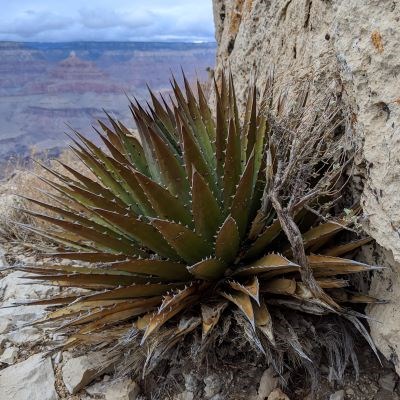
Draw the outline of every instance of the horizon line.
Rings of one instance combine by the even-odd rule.
[[[29,41],[7,40],[0,40],[0,43],[43,43],[47,44],[64,43],[179,43],[202,44],[212,44],[210,43],[217,44],[216,39],[212,40],[78,40],[56,41]]]

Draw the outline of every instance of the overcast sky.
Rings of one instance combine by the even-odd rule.
[[[31,41],[75,41],[82,40],[105,41],[160,41],[164,40],[197,41],[214,41],[214,30],[211,0],[81,0],[0,0],[0,40]]]

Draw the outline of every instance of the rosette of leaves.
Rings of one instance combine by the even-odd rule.
[[[352,323],[373,345],[351,304],[374,302],[373,298],[351,291],[348,275],[373,270],[370,266],[345,257],[370,239],[341,242],[337,236],[349,229],[356,219],[357,209],[346,210],[329,219],[322,217],[340,195],[338,185],[343,169],[343,144],[330,146],[337,127],[337,113],[332,111],[331,100],[314,108],[306,108],[306,92],[286,113],[284,97],[272,102],[268,86],[263,96],[259,96],[255,84],[249,85],[244,114],[239,115],[232,76],[215,85],[215,110],[211,111],[201,85],[197,82],[197,96],[185,78],[183,90],[173,79],[173,97],[167,100],[150,92],[152,104],[145,107],[133,101],[130,106],[139,134],[135,135],[120,122],[108,115],[109,124],[101,123],[97,133],[103,143],[100,147],[77,132],[72,149],[94,176],[85,176],[70,165],[64,165],[65,174],[50,170],[55,179],[46,181],[52,189],[49,203],[29,199],[47,212],[25,211],[52,227],[38,232],[60,244],[57,253],[45,254],[54,261],[22,269],[33,274],[29,278],[66,288],[80,288],[85,290],[30,303],[48,305],[51,311],[41,323],[51,323],[69,335],[63,347],[123,343],[127,350],[134,341],[137,350],[149,343],[143,361],[147,366],[191,335],[198,335],[204,345],[229,315],[235,315],[243,328],[245,336],[260,353],[271,354],[279,349],[292,350],[299,359],[308,363],[311,356],[298,339],[295,326],[288,322],[288,316],[327,318],[332,315]],[[272,108],[281,116],[280,122],[270,117]]]

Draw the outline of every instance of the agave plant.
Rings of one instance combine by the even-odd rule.
[[[41,265],[21,268],[33,274],[29,278],[68,288],[87,289],[31,303],[48,305],[52,310],[41,323],[51,323],[65,331],[69,337],[63,347],[123,342],[126,349],[134,342],[137,349],[158,340],[164,351],[177,345],[190,335],[200,335],[203,344],[229,315],[236,315],[257,351],[270,354],[286,341],[300,359],[310,361],[310,356],[297,340],[295,326],[288,326],[286,339],[282,333],[283,322],[288,315],[335,316],[348,320],[372,343],[351,304],[376,301],[372,298],[351,291],[348,275],[372,270],[374,267],[343,257],[368,242],[368,238],[342,243],[337,237],[354,223],[358,209],[344,210],[328,220],[321,210],[331,210],[332,201],[340,196],[337,183],[343,169],[335,155],[344,150],[337,145],[334,153],[326,143],[335,128],[336,114],[324,107],[305,119],[305,95],[301,99],[302,108],[292,107],[285,126],[277,124],[270,115],[273,107],[283,116],[283,96],[273,103],[268,95],[259,96],[255,84],[249,85],[244,114],[239,115],[232,75],[215,86],[215,112],[210,109],[201,85],[197,82],[197,97],[185,77],[183,90],[172,80],[173,98],[167,99],[150,91],[152,105],[142,106],[136,101],[129,104],[140,136],[107,114],[109,126],[99,120],[100,130],[96,130],[104,145],[100,147],[77,132],[71,149],[93,173],[92,177],[84,175],[69,165],[64,165],[65,175],[45,167],[57,179],[45,180],[52,189],[47,203],[29,199],[45,209],[44,213],[25,211],[49,224],[49,228],[36,231],[59,244],[59,251],[43,254],[52,260]],[[163,352],[150,346],[146,349],[147,367],[150,355],[160,357]]]

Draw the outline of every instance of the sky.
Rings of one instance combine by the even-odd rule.
[[[0,40],[53,42],[68,41],[214,41],[214,28],[212,10],[212,0],[85,0],[0,0]]]

